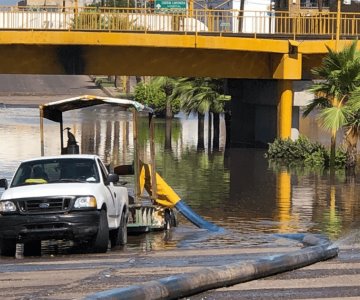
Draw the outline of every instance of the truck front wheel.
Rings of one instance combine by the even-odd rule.
[[[14,239],[4,239],[1,241],[0,248],[1,255],[6,256],[15,256],[16,248],[16,240]]]
[[[37,256],[41,255],[41,242],[40,240],[37,240],[33,241],[29,241],[24,244],[24,256]]]
[[[101,210],[100,215],[100,217],[98,231],[92,242],[92,250],[96,253],[104,253],[107,251],[109,239],[109,229],[107,217],[107,214],[105,210]]]
[[[127,220],[125,212],[122,212],[119,228],[116,229],[111,232],[111,246],[114,247],[120,245],[125,245],[127,242]]]

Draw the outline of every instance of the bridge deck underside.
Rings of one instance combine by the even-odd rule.
[[[129,32],[125,33],[62,31],[10,31],[3,31],[0,37],[0,56],[5,58],[0,66],[0,73],[7,74],[95,74],[171,76],[205,76],[221,78],[276,79],[308,79],[310,75],[310,69],[321,62],[322,57],[327,51],[325,45],[333,46],[333,40],[315,40],[292,43],[288,40],[278,39],[243,38],[245,37],[197,35],[134,33]]]

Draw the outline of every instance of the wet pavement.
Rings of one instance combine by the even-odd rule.
[[[86,94],[104,96],[108,95],[104,91],[97,87],[89,76],[85,75],[68,75],[64,76],[58,75],[8,75],[0,74],[0,107],[5,106],[9,107],[18,105],[25,106],[36,107],[41,104]]]
[[[216,249],[179,249],[156,251],[142,251],[127,249],[111,250],[104,254],[93,254],[45,255],[41,257],[26,257],[21,259],[5,258],[0,258],[0,286],[2,299],[81,299],[87,295],[104,290],[132,285],[173,275],[195,271],[205,267],[219,266],[236,262],[244,262],[266,257],[270,257],[296,250],[301,247],[297,242],[279,238],[276,246],[271,247],[243,248],[235,247]]]
[[[132,285],[140,284],[172,275],[193,272],[205,267],[219,266],[236,262],[247,262],[263,258],[268,258],[300,249],[303,245],[291,240],[279,238],[272,246],[254,247],[231,247],[215,249],[178,249],[155,251],[142,251],[127,249],[116,249],[103,254],[95,254],[51,255],[19,259],[7,258],[0,259],[0,286],[2,299],[82,299],[87,295],[106,290]],[[190,300],[211,299],[338,299],[360,299],[360,243],[353,242],[340,245],[340,252],[337,258],[311,265],[307,267],[252,281],[232,286],[209,291],[186,298]]]
[[[211,291],[190,297],[191,300],[196,300],[205,299],[209,300],[222,299],[286,299],[333,299],[360,299],[360,244],[354,245],[341,245],[338,257],[327,261],[316,263],[310,266],[296,270],[257,280]]]

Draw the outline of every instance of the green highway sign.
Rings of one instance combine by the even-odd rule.
[[[186,0],[155,0],[155,8],[158,9],[167,9],[165,10],[178,9],[185,10],[186,8],[186,4],[187,4]]]

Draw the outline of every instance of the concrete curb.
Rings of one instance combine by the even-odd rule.
[[[100,292],[87,296],[85,299],[91,300],[96,299],[125,299],[129,300],[136,299],[142,300],[169,299],[175,299],[184,297],[212,289],[224,287],[248,281],[303,267],[320,261],[329,259],[338,255],[338,248],[334,246],[326,239],[309,235],[298,234],[294,235],[284,235],[284,237],[298,240],[308,246],[300,250],[287,254],[279,255],[267,258],[263,258],[252,262],[239,262],[222,266],[205,268],[195,272],[171,276],[142,284]]]
[[[118,93],[116,88],[114,87],[106,87],[104,86],[100,83],[96,83],[97,76],[89,75],[89,78],[93,81],[96,86],[102,90],[104,94],[105,94],[109,97],[117,97],[117,93]]]

